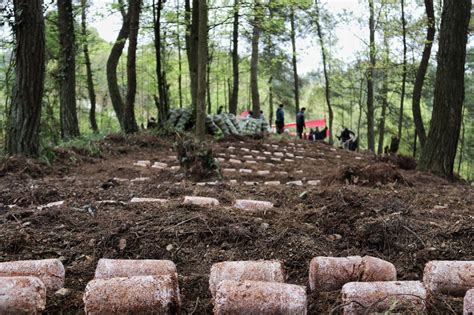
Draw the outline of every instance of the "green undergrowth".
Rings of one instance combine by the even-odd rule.
[[[73,139],[61,141],[58,145],[54,146],[42,145],[39,157],[38,158],[43,161],[47,164],[51,166],[55,160],[59,157],[59,155],[66,151],[71,151],[79,154],[84,156],[93,157],[100,157],[102,153],[100,142],[108,135],[104,133],[95,134],[91,133],[89,134],[85,134]],[[69,158],[74,160],[74,155]]]

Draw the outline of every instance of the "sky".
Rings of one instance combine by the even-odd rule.
[[[336,57],[346,61],[354,60],[355,53],[364,48],[363,40],[367,35],[363,28],[356,22],[352,22],[346,24],[340,23],[334,31],[338,40],[333,52]],[[299,73],[303,75],[321,68],[321,51],[317,42],[316,34],[310,37],[297,39],[298,63]],[[97,29],[101,37],[109,42],[114,42],[121,25],[121,17],[119,13],[111,15],[103,16],[96,16],[92,18],[92,26]],[[328,0],[325,5],[330,12],[335,15],[344,12],[344,10],[352,11],[355,16],[361,16],[366,10],[365,5],[359,0]],[[111,0],[104,0],[100,1],[96,0],[90,12],[106,12],[105,8],[113,1]]]

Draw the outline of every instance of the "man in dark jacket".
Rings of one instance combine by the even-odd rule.
[[[147,129],[153,129],[158,127],[158,125],[155,118],[154,117],[150,117],[152,118],[148,119],[147,125]]]
[[[328,127],[326,127],[320,131],[316,134],[316,140],[325,140],[327,136],[327,133]]]
[[[340,136],[337,137],[341,142],[344,149],[348,149],[349,145],[349,141],[351,140],[351,135],[355,137],[355,133],[351,130],[347,128],[344,128],[341,133]]]
[[[279,107],[276,112],[276,120],[275,122],[276,126],[276,130],[278,134],[282,134],[284,131],[284,115],[283,104],[280,104]]]
[[[297,134],[299,138],[299,139],[303,139],[303,131],[306,126],[305,125],[305,118],[304,116],[306,108],[304,106],[296,116],[296,122]]]

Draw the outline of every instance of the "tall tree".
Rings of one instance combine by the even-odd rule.
[[[293,68],[294,88],[294,92],[295,108],[297,113],[299,112],[300,104],[299,80],[297,64],[297,58],[296,37],[295,14],[295,9],[293,3],[290,6],[290,24],[291,28],[290,33],[290,37],[292,45],[292,64]]]
[[[462,110],[465,93],[464,86],[464,75],[466,56],[466,48],[469,23],[471,15],[471,0],[444,0],[442,19],[440,30],[437,72],[434,95],[433,111],[428,138],[423,150],[419,166],[423,170],[429,171],[449,177],[453,176],[454,163],[459,139],[462,117]]]
[[[206,120],[206,90],[207,82],[206,78],[208,55],[208,15],[207,0],[200,0],[198,6],[198,31],[197,60],[197,98],[196,102],[197,106],[196,115],[196,136],[201,141],[205,139],[206,131],[205,118]]]
[[[251,55],[250,76],[251,91],[252,107],[254,118],[258,118],[260,115],[260,98],[258,84],[258,74],[259,52],[259,43],[261,32],[261,5],[260,0],[254,0],[254,10],[253,27]]]
[[[331,87],[329,74],[328,67],[327,52],[324,38],[321,25],[321,12],[318,0],[315,0],[316,14],[315,20],[317,31],[318,36],[321,49],[322,58],[325,81],[325,96],[328,109],[329,117],[329,133],[330,131],[329,141],[332,145],[333,141],[333,122],[334,116],[331,101]]]
[[[139,27],[139,22],[141,7],[141,0],[129,0],[129,10],[130,22],[129,41],[127,63],[127,94],[124,115],[124,131],[127,133],[133,133],[138,131],[138,126],[135,117],[135,104],[137,80],[136,77],[136,59],[137,43]]]
[[[164,2],[163,0],[153,0],[153,12],[154,38],[155,51],[156,69],[156,73],[158,84],[158,119],[159,123],[163,123],[167,118],[169,110],[169,106],[168,102],[169,98],[165,72],[163,68],[162,61],[162,48],[163,46],[161,32],[161,13],[163,8]]]
[[[406,40],[407,34],[406,26],[405,9],[405,0],[401,0],[401,16],[402,28],[403,50],[403,57],[402,80],[402,86],[400,100],[400,108],[398,124],[398,140],[399,138],[401,141],[403,124],[404,104],[405,96],[406,92],[407,70],[407,38]]]
[[[65,139],[69,139],[80,135],[76,107],[76,100],[75,47],[74,19],[73,15],[72,0],[57,0],[58,10],[58,26],[59,32],[60,54],[59,66],[60,66],[59,80],[60,92],[59,90],[60,106],[61,137]]]
[[[373,0],[369,0],[370,17],[369,18],[369,29],[370,39],[369,56],[370,62],[367,75],[367,121],[368,143],[368,149],[374,153],[375,147],[374,124],[374,71],[376,64],[375,37],[375,17],[374,2]]]
[[[81,30],[83,45],[83,51],[86,68],[87,82],[87,87],[91,106],[89,114],[89,120],[91,128],[94,133],[98,133],[98,127],[96,119],[96,95],[94,85],[93,74],[92,69],[89,52],[88,42],[87,19],[87,0],[81,0]]]
[[[29,156],[36,156],[39,151],[39,131],[43,93],[44,89],[45,61],[45,31],[43,13],[43,0],[13,0],[15,16],[15,37],[16,41],[15,54],[16,59],[15,78],[15,83],[13,89],[10,112],[7,145],[7,152],[10,154],[19,154]]]
[[[182,50],[181,43],[180,22],[180,1],[178,0],[176,2],[177,25],[176,39],[177,39],[178,61],[178,87],[179,103],[179,107],[181,108],[183,107],[183,103],[182,82]]]
[[[388,40],[388,36],[387,31],[388,30],[384,29],[384,40],[383,38],[384,46],[384,63],[385,69],[384,69],[382,86],[381,93],[380,97],[382,102],[382,108],[378,131],[379,131],[379,137],[377,153],[379,155],[383,153],[385,133],[386,114],[388,106],[388,98],[389,86],[388,84],[389,80],[389,76],[390,50]]]
[[[186,48],[188,60],[190,79],[190,85],[192,100],[192,106],[195,110],[197,107],[197,103],[198,67],[198,42],[199,20],[199,0],[193,0],[192,9],[191,11],[190,0],[186,0],[186,13],[185,17],[187,30],[186,35]]]
[[[238,51],[239,31],[239,18],[240,0],[234,0],[233,13],[233,30],[232,37],[233,41],[232,56],[232,63],[233,83],[232,88],[229,105],[229,112],[236,115],[237,113],[238,98],[239,90],[239,55]]]
[[[412,105],[413,117],[418,138],[419,138],[421,147],[423,148],[426,142],[426,133],[423,122],[420,106],[422,91],[426,73],[428,68],[433,42],[435,37],[436,27],[433,0],[425,0],[425,5],[427,20],[427,35],[421,61],[417,72],[413,90]]]
[[[113,107],[118,120],[123,131],[124,129],[124,124],[123,120],[125,104],[122,97],[117,79],[117,69],[119,62],[121,56],[130,31],[130,18],[125,9],[125,5],[122,0],[118,0],[119,7],[122,17],[122,25],[108,58],[106,67],[108,88],[111,101]]]
[[[207,81],[206,87],[206,91],[207,95],[206,99],[207,103],[207,112],[210,116],[212,112],[211,91],[211,77],[210,79],[211,73],[211,67],[214,55],[214,47],[208,47],[208,57],[206,63],[206,83]],[[217,97],[217,101],[218,103],[218,99]]]

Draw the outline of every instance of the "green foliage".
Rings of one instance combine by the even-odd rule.
[[[334,109],[334,133],[342,126],[350,127],[359,134],[361,147],[366,148],[366,77],[368,66],[368,47],[363,47],[351,61],[337,59],[335,52],[338,48],[336,29],[340,25],[359,19],[363,28],[367,27],[367,13],[357,14],[346,11],[338,15],[329,10],[328,0],[319,0],[320,9],[316,10],[315,1],[277,0],[273,1],[262,1],[262,7],[259,13],[263,21],[260,47],[259,84],[262,106],[265,116],[270,118],[269,89],[273,90],[273,114],[278,104],[285,103],[287,122],[294,120],[293,74],[291,64],[289,12],[295,10],[296,34],[299,39],[316,42],[315,16],[319,17],[325,42],[331,80],[331,99]],[[41,125],[41,140],[44,160],[51,161],[55,157],[51,147],[78,146],[93,155],[100,154],[88,134],[90,129],[88,119],[89,103],[86,85],[86,74],[82,49],[83,37],[80,33],[78,13],[76,22],[77,102],[81,133],[87,134],[76,143],[63,143],[60,138],[58,88],[57,78],[59,49],[56,11],[52,5],[46,12],[46,28],[47,68]],[[385,146],[397,129],[402,70],[401,63],[401,26],[399,1],[376,1],[377,23],[377,65],[375,71],[375,116],[376,124],[381,118],[381,100],[382,79],[385,73],[389,75],[388,108],[386,116]],[[234,0],[212,0],[210,4],[210,18],[209,51],[212,58],[210,62],[210,112],[214,113],[221,104],[227,109],[232,82],[231,44],[233,6]],[[185,44],[184,1],[177,8],[177,1],[166,1],[162,13],[162,45],[164,49],[162,60],[169,87],[171,108],[179,107],[180,96],[185,108],[191,103],[190,78]],[[145,0],[140,35],[140,43],[137,54],[138,90],[135,107],[138,124],[146,125],[148,118],[158,116],[154,96],[158,94],[155,65],[155,50],[153,41],[151,1]],[[407,91],[403,121],[403,132],[400,150],[402,154],[412,155],[414,146],[414,129],[411,110],[411,100],[414,80],[425,38],[426,24],[422,1],[406,2],[406,11],[409,57]],[[97,100],[97,120],[102,134],[119,131],[119,126],[109,99],[105,67],[112,44],[103,40],[95,29],[89,28],[87,37],[91,57]],[[466,72],[466,105],[463,128],[464,136],[460,141],[458,159],[462,176],[469,179],[474,179],[474,133],[473,48],[470,47],[468,65]],[[240,22],[239,54],[240,78],[238,112],[250,109],[250,39],[254,9],[254,1],[240,1]],[[316,71],[299,77],[301,106],[307,108],[307,119],[328,118],[324,87],[322,67]],[[1,41],[0,60],[0,145],[4,142],[8,110],[14,76],[10,63],[12,44],[6,39]],[[431,117],[436,69],[435,50],[433,52],[422,94],[422,115],[427,128]],[[88,9],[88,19],[101,19],[112,13],[120,15],[118,1],[112,1],[105,10],[95,11]],[[118,66],[118,83],[124,98],[126,92],[126,59],[123,55]],[[159,128],[150,132],[165,136],[175,136],[169,129]],[[386,36],[391,51],[385,56],[383,40]],[[441,17],[439,3],[435,1],[437,25]],[[182,81],[182,91],[178,86],[179,76]],[[360,2],[360,6],[366,6],[366,2]],[[298,50],[297,59],[301,59]]]
[[[63,141],[59,142],[57,146],[52,146],[48,145],[41,148],[39,159],[45,162],[49,165],[52,165],[54,161],[58,158],[58,152],[62,151],[62,150],[78,152],[82,155],[90,157],[100,157],[102,153],[102,150],[100,145],[100,141],[106,137],[106,134],[92,134],[84,135],[77,138],[67,141]]]

